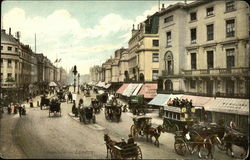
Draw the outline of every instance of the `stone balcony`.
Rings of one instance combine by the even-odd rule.
[[[218,76],[216,75],[221,76],[229,76],[236,75],[249,76],[250,74],[249,68],[245,67],[241,67],[237,68],[227,68],[211,69],[206,69],[190,70],[182,70],[184,76]]]

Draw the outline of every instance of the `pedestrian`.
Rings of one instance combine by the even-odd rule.
[[[127,140],[127,144],[133,144],[134,143],[134,139],[131,134],[128,135],[129,139]]]
[[[14,106],[12,102],[10,107],[11,109],[11,113],[14,113]]]
[[[29,102],[30,103],[30,107],[33,108],[33,102],[32,97]]]
[[[232,120],[234,119],[231,119],[230,124],[230,128],[235,129],[236,129],[236,125],[234,121]]]
[[[20,118],[22,114],[22,110],[23,110],[21,105],[19,103],[18,108]]]
[[[23,105],[22,110],[22,115],[26,115],[26,112],[25,105]]]

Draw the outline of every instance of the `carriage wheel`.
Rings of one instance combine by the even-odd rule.
[[[50,109],[49,111],[49,118],[50,116]]]
[[[84,124],[88,123],[85,121],[87,121],[85,116],[84,115],[82,119]]]
[[[186,144],[184,140],[180,139],[176,139],[174,145],[175,150],[178,155],[182,155],[182,156],[186,155],[188,149]]]
[[[141,150],[139,146],[137,146],[137,154],[136,159],[142,159],[142,154]]]

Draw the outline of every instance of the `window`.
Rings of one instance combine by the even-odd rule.
[[[213,24],[209,24],[211,25],[207,25],[207,41],[213,40],[214,38],[214,28]]]
[[[167,32],[166,34],[167,40],[167,44],[165,45],[170,46],[171,46],[171,32]]]
[[[195,80],[191,80],[190,83],[190,87],[191,89],[195,89],[196,87],[196,81]]]
[[[214,68],[214,60],[213,51],[207,51],[207,65],[208,69]]]
[[[165,18],[164,19],[164,23],[169,23],[167,22],[173,21],[173,15]]]
[[[190,30],[191,34],[191,44],[195,44],[196,42],[196,28],[194,28]]]
[[[17,74],[15,74],[15,79],[17,82]]]
[[[154,62],[159,62],[159,54],[157,53],[153,53],[152,60]]]
[[[206,12],[207,10],[207,16],[215,15],[214,14],[214,8],[212,7],[208,8],[207,8]]]
[[[3,50],[3,46],[1,46],[1,50]]]
[[[7,78],[12,78],[12,73],[7,73]]]
[[[226,23],[226,37],[234,37],[235,35],[235,20],[233,19],[229,20],[227,20]]]
[[[153,80],[157,80],[158,78],[158,70],[152,70],[152,78]]]
[[[15,68],[17,69],[18,68],[18,64],[16,60],[15,62]]]
[[[227,1],[226,4],[226,12],[234,11],[235,9],[235,1]]]
[[[11,62],[11,60],[8,60],[8,66],[7,64],[8,68],[11,68],[12,67]]]
[[[153,41],[153,46],[159,46],[159,40],[153,40],[152,43]]]
[[[191,69],[197,69],[196,64],[196,53],[191,53]]]
[[[7,48],[9,52],[10,51],[12,50],[12,47],[9,47]]]
[[[226,56],[227,64],[227,68],[231,68],[235,66],[235,49],[233,48],[229,49],[226,49]]]
[[[3,59],[1,59],[1,67],[3,67]]]
[[[192,21],[197,20],[197,17],[196,12],[192,12],[191,14],[190,12],[190,20]]]
[[[15,52],[18,52],[18,50],[19,49],[15,48]]]

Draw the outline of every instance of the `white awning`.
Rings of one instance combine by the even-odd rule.
[[[131,84],[133,83],[129,84],[127,88],[125,90],[122,95],[129,97],[131,96],[129,95],[133,95],[132,94],[138,85],[139,84]]]
[[[143,85],[144,84],[138,84],[138,85],[132,94],[133,95],[137,95]]]
[[[212,111],[216,112],[227,113],[243,115],[249,115],[249,99],[245,99],[227,98],[217,98],[210,101],[210,102],[204,105],[205,110],[208,111]]]

